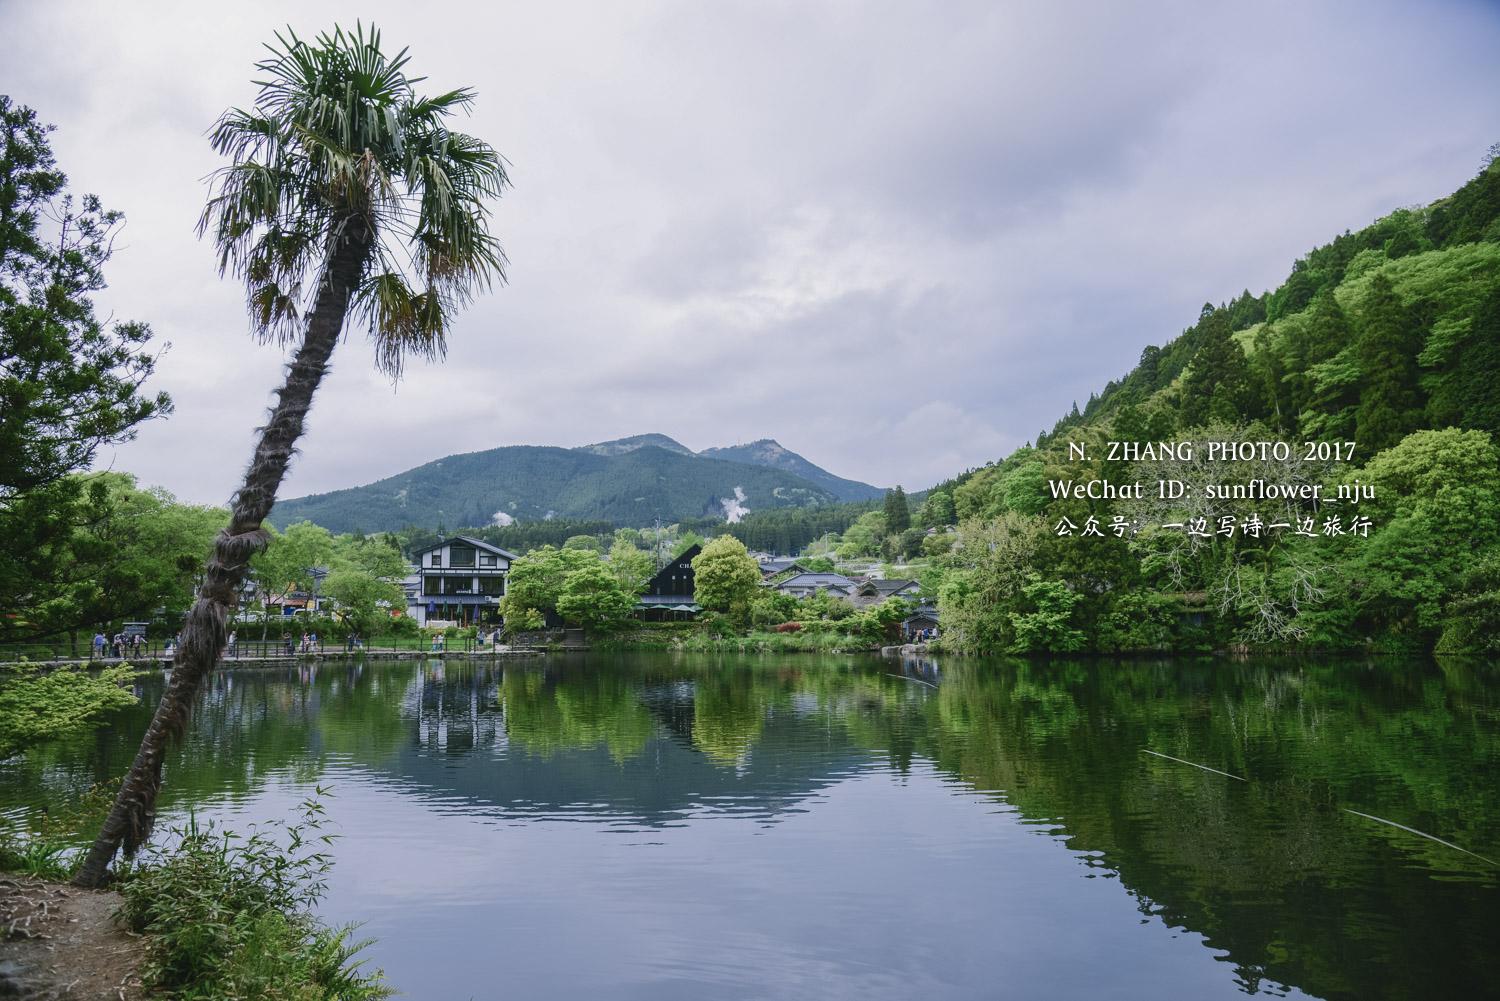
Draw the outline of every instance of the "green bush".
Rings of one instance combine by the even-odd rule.
[[[46,670],[23,665],[0,667],[0,761],[40,742],[80,730],[92,724],[110,711],[135,704],[136,699],[128,685],[136,674],[127,664],[117,664],[96,672],[79,665]]]
[[[354,957],[368,942],[350,941],[352,927],[327,928],[310,911],[323,894],[332,860],[320,850],[333,840],[322,832],[324,810],[316,800],[307,800],[299,823],[272,825],[283,837],[259,830],[245,837],[210,825],[200,828],[194,819],[174,832],[180,841],[170,854],[127,871],[120,888],[125,900],[122,913],[133,930],[146,936],[146,956],[142,971],[148,990],[165,997],[185,999],[254,998],[270,1001],[358,1001],[392,995],[380,972],[365,975]]]

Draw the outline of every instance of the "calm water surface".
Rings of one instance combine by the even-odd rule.
[[[185,748],[170,759],[162,807],[168,825],[194,811],[238,828],[286,815],[319,784],[342,836],[323,914],[379,939],[367,954],[410,998],[601,999],[1221,998],[1249,994],[1329,998],[1479,998],[1500,996],[1500,853],[1500,670],[1423,664],[1156,663],[1043,665],[1002,661],[897,662],[855,658],[725,658],[646,655],[560,658],[513,663],[333,663],[302,671],[229,671],[214,676]],[[43,807],[124,771],[161,687],[148,678],[141,704],[91,736],[52,744],[0,766],[0,808],[11,823],[35,823]],[[1474,855],[1357,814],[1428,832]]]

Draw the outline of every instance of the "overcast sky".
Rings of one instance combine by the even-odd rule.
[[[1486,3],[1096,4],[916,2],[235,4],[0,2],[5,90],[58,126],[54,147],[76,190],[95,192],[129,217],[101,304],[116,317],[147,320],[170,347],[156,378],[178,409],[99,461],[198,502],[223,503],[236,486],[283,359],[247,336],[240,288],[218,277],[212,252],[192,232],[215,161],[203,133],[225,107],[251,103],[253,62],[280,25],[311,35],[340,19],[372,19],[433,91],[469,84],[479,91],[475,115],[456,126],[488,140],[511,161],[515,186],[497,206],[494,225],[512,261],[510,284],[481,299],[458,321],[446,364],[413,366],[397,388],[377,374],[358,333],[335,356],[283,497],[365,483],[446,454],[513,444],[574,445],[641,432],[664,432],[697,449],[771,436],[839,475],[913,489],[1006,454],[1193,320],[1202,303],[1275,286],[1308,248],[1393,210],[1444,196],[1472,176],[1500,130],[1500,6]]]

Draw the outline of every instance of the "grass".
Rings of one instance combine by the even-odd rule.
[[[254,998],[269,1001],[368,1001],[394,994],[380,971],[366,973],[358,956],[369,940],[355,940],[353,926],[329,927],[311,913],[324,892],[332,862],[325,850],[333,838],[324,832],[324,811],[317,799],[309,799],[295,823],[275,823],[246,835],[193,821],[168,833],[169,850],[121,866],[117,886],[125,901],[121,914],[134,932],[141,934],[145,956],[142,973],[149,996],[195,1001]],[[48,813],[34,832],[0,831],[0,870],[61,882],[70,879],[81,857],[77,831],[94,829],[113,798],[113,788],[101,785],[68,809]]]
[[[115,796],[116,781],[94,786],[80,797],[43,812],[35,828],[26,832],[7,825],[0,826],[0,871],[60,882],[70,880],[81,857],[79,832],[93,830],[101,824]]]
[[[280,823],[244,836],[190,819],[187,825],[174,831],[176,844],[167,855],[125,869],[119,888],[125,900],[123,915],[133,930],[146,936],[146,958],[142,970],[148,991],[164,997],[184,999],[257,998],[269,1001],[359,1001],[387,997],[394,993],[379,971],[364,973],[358,954],[369,942],[353,940],[353,926],[331,928],[315,918],[311,911],[323,894],[332,860],[324,851],[333,838],[324,832],[324,810],[317,799],[308,799],[297,823]]]

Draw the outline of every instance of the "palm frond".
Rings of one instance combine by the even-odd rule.
[[[447,128],[446,119],[471,107],[476,96],[468,87],[421,97],[413,89],[422,78],[407,76],[408,52],[385,56],[378,29],[358,22],[352,31],[337,27],[307,42],[290,29],[279,33],[256,68],[258,93],[253,109],[229,109],[209,132],[210,145],[232,162],[210,177],[210,195],[198,224],[199,235],[212,235],[222,270],[244,281],[253,331],[264,339],[286,342],[297,334],[323,278],[329,254],[351,219],[360,219],[377,237],[350,312],[370,331],[380,369],[399,377],[404,357],[440,358],[454,314],[479,290],[505,280],[506,257],[489,230],[490,204],[510,183],[505,160],[487,143]]]

